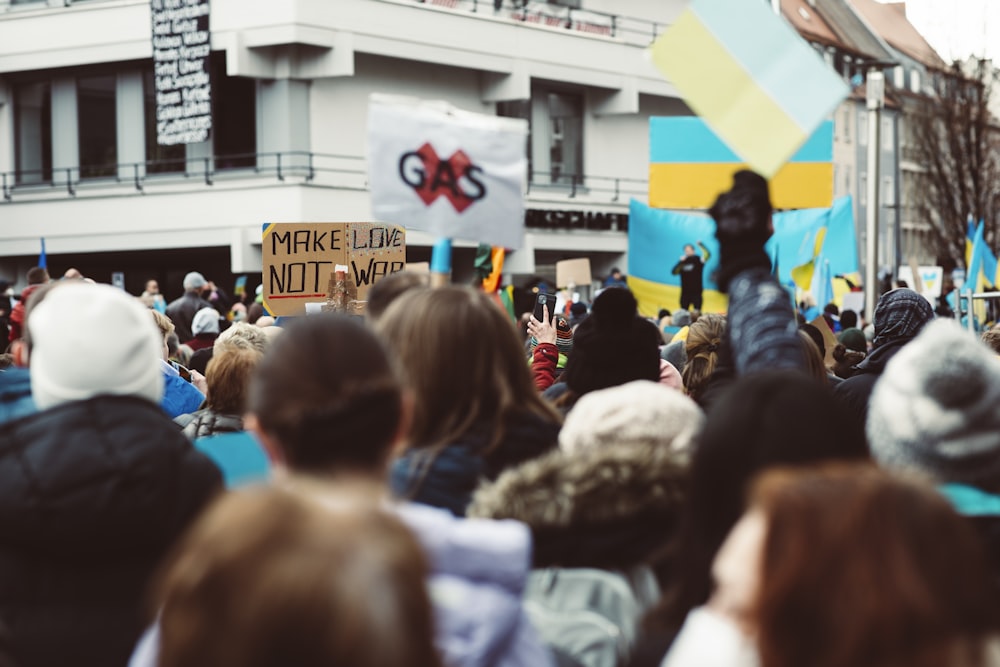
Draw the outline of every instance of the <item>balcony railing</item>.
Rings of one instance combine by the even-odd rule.
[[[632,45],[647,46],[666,29],[667,24],[627,16],[548,3],[541,1],[514,0],[416,0],[377,0],[377,1],[419,5],[508,19],[512,22],[528,25],[544,26],[617,39]]]
[[[0,172],[0,203],[64,197],[71,198],[86,194],[101,194],[104,190],[125,188],[136,194],[144,194],[148,189],[165,190],[178,185],[210,187],[218,183],[232,183],[255,178],[273,179],[277,182],[298,182],[320,187],[363,191],[368,189],[367,161],[364,157],[301,151],[246,153],[126,163]],[[647,180],[585,174],[533,171],[525,194],[535,201],[552,200],[590,204],[626,204],[631,197],[643,198],[647,197]],[[114,176],[81,177],[81,169],[86,173],[110,173]]]

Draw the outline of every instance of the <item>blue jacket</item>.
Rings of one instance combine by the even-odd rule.
[[[15,420],[38,411],[32,397],[30,379],[30,374],[27,368],[17,367],[12,366],[0,372],[0,424]]]

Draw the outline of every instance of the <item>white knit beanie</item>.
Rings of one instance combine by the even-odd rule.
[[[1000,360],[976,337],[951,320],[938,319],[928,324],[915,339],[904,346],[891,360],[875,386],[869,405],[867,431],[872,456],[886,468],[918,470],[941,482],[965,483],[985,490],[1000,491]]]
[[[560,448],[570,454],[584,449],[632,444],[665,449],[678,454],[687,454],[704,423],[704,415],[695,402],[684,394],[661,384],[645,380],[637,380],[618,386],[587,393],[578,400],[567,416],[559,437]]]
[[[88,399],[101,394],[134,395],[159,403],[163,392],[163,381],[159,361],[162,351],[162,338],[148,309],[123,291],[112,286],[79,282],[57,286],[32,310],[27,324],[31,343],[29,366],[33,398],[41,411],[66,402]]]

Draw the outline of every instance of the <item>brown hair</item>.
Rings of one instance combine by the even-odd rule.
[[[481,292],[466,287],[450,286],[436,289],[419,290],[390,306],[376,326],[400,360],[405,379],[415,395],[414,417],[410,432],[409,445],[434,453],[464,434],[476,422],[489,424],[491,439],[485,453],[502,441],[506,419],[515,412],[525,411],[557,423],[560,416],[538,395],[514,328],[500,308]]]
[[[297,471],[325,474],[347,470],[382,475],[399,431],[402,415],[402,386],[384,348],[372,332],[359,323],[344,316],[322,314],[296,319],[270,346],[254,373],[248,399],[248,408],[256,417],[260,428],[275,439],[290,466]]]
[[[348,665],[355,667],[434,667],[442,664],[434,648],[432,612],[425,585],[428,568],[421,547],[400,520],[379,507],[377,491],[351,487],[349,491],[312,488],[307,484],[294,488],[266,487],[224,494],[194,525],[158,580],[155,601],[160,613],[159,667],[262,667],[285,664],[309,667]]]
[[[998,628],[995,596],[983,549],[973,528],[930,485],[895,478],[871,465],[833,464],[809,470],[778,469],[766,473],[753,485],[750,508],[764,511],[767,521],[760,591],[754,613],[759,648],[763,667],[936,667],[955,663],[956,650],[970,650],[968,665],[978,664],[976,648]]]
[[[246,408],[248,390],[251,376],[263,356],[261,352],[252,348],[240,348],[224,346],[219,350],[215,350],[206,367],[206,380],[208,391],[206,398],[207,407],[216,412],[242,416]]]
[[[403,270],[385,277],[375,284],[368,293],[366,308],[366,314],[369,319],[374,321],[381,317],[391,304],[404,294],[411,290],[429,287],[429,276],[425,274],[420,274],[413,271]]]
[[[822,353],[812,338],[806,331],[799,329],[798,334],[800,343],[806,363],[804,370],[809,376],[815,379],[824,386],[828,386],[827,371]]]
[[[995,353],[1000,354],[1000,329],[993,328],[984,332],[981,336],[981,340]]]
[[[701,316],[690,325],[685,346],[687,358],[682,375],[683,384],[687,394],[696,400],[707,384],[718,363],[719,352],[726,329],[726,318],[721,314],[710,313]]]

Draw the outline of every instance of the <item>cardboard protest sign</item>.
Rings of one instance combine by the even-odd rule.
[[[832,354],[834,349],[839,342],[836,336],[833,332],[823,316],[820,316],[808,323],[820,330],[824,340],[826,352],[824,362],[825,366],[828,368],[832,367],[834,360]]]
[[[379,95],[371,95],[368,119],[368,161],[373,213],[380,220],[432,233],[442,238],[467,240],[509,248],[520,248],[524,236],[524,196],[527,162],[524,147],[527,134],[527,121],[461,111],[444,103]]]
[[[572,286],[576,287],[583,286],[590,286],[593,280],[591,271],[590,258],[577,258],[574,259],[558,261],[556,264],[556,279],[557,287],[562,288]]]
[[[269,223],[264,226],[262,244],[263,266],[263,305],[271,316],[297,316],[307,314],[307,304],[332,305],[339,299],[348,303],[354,313],[363,311],[369,289],[382,278],[405,268],[405,230],[401,227],[376,223]],[[337,266],[341,267],[343,280],[337,281]]]

